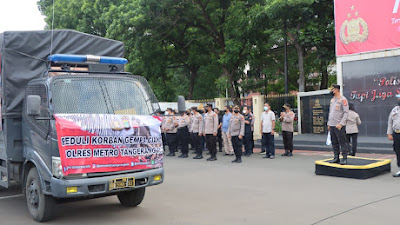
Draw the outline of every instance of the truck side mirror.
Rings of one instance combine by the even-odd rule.
[[[40,114],[41,97],[37,95],[31,95],[27,96],[27,115],[32,116],[39,116]]]

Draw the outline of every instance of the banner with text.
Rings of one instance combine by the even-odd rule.
[[[369,1],[361,0],[335,0],[336,55],[340,56],[343,55],[388,49],[399,48],[400,46],[400,0],[373,0]]]
[[[59,151],[64,175],[85,173],[102,172],[108,172],[126,170],[141,170],[146,169],[159,168],[163,166],[163,148],[160,127],[161,122],[160,117],[150,116],[117,115],[101,114],[55,114]]]

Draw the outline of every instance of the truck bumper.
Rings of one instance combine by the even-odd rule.
[[[52,178],[50,183],[51,187],[51,193],[53,197],[60,198],[68,198],[85,197],[106,195],[110,195],[119,193],[119,192],[131,190],[137,188],[143,188],[149,186],[157,185],[162,183],[164,179],[164,168],[157,168],[159,169],[145,170],[147,171],[129,173],[107,176],[89,178],[75,179],[71,180]],[[109,182],[112,180],[126,177],[135,177],[135,187],[119,189],[109,190]],[[67,193],[67,187],[76,187],[76,192],[71,193]],[[153,177],[157,175],[161,175],[161,180],[155,181]]]

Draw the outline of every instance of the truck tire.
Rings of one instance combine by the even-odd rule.
[[[139,188],[131,191],[127,191],[119,193],[117,196],[122,206],[127,207],[134,207],[138,205],[143,201],[145,193],[145,188]]]
[[[34,167],[32,167],[29,172],[26,181],[25,191],[26,195],[26,199],[28,210],[31,215],[33,219],[39,222],[42,222],[50,220],[53,214],[53,210],[55,205],[55,199],[51,196],[45,195],[42,191],[40,180],[37,169]]]

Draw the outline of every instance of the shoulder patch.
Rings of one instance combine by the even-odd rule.
[[[346,106],[348,105],[348,103],[346,99],[343,100],[343,105]]]

